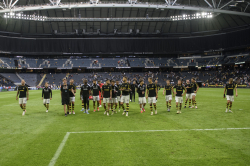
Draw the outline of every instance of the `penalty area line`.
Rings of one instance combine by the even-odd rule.
[[[202,129],[177,129],[159,130],[144,130],[126,131],[91,131],[73,132],[67,132],[59,146],[53,157],[50,162],[48,166],[54,166],[63,149],[68,138],[70,134],[85,133],[130,133],[147,132],[172,132],[189,131],[210,131],[233,130],[250,130],[250,127],[246,127],[244,128],[226,128]]]

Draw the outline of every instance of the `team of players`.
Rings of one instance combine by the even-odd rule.
[[[87,114],[89,114],[89,98],[92,94],[94,113],[97,106],[97,111],[99,111],[99,105],[101,98],[103,99],[104,113],[105,115],[109,116],[109,110],[113,114],[118,112],[116,110],[119,103],[119,113],[120,111],[121,107],[123,111],[122,115],[128,116],[129,108],[129,103],[130,99],[129,95],[131,90],[131,85],[127,81],[127,77],[123,77],[123,83],[119,85],[119,81],[113,81],[107,80],[104,85],[99,82],[96,85],[96,80],[93,81],[93,85],[91,86],[88,84],[86,79],[82,82],[85,83],[81,86],[80,97],[82,101],[82,111]],[[194,78],[192,78],[190,84],[189,80],[186,80],[186,84],[184,87],[182,81],[178,79],[178,84],[173,86],[171,85],[169,80],[167,80],[163,92],[163,96],[165,93],[166,104],[168,112],[171,108],[172,97],[175,97],[177,114],[181,113],[182,104],[183,102],[183,97],[186,93],[185,108],[189,100],[189,108],[198,108],[195,98],[199,87]],[[146,87],[143,80],[140,80],[136,89],[138,94],[141,113],[145,112],[146,100],[147,99],[150,106],[151,115],[153,115],[153,106],[156,115],[157,113],[157,108],[156,104],[158,96],[158,84],[153,82],[151,77],[147,79],[149,83]],[[73,79],[70,80],[70,84],[67,84],[67,80],[65,77],[63,80],[63,84],[61,87],[61,98],[64,109],[65,116],[72,113],[75,114],[74,110],[75,100],[76,87]],[[238,96],[237,89],[237,84],[233,83],[233,79],[231,77],[228,84],[226,84],[224,92],[224,98],[227,97],[227,103],[226,112],[231,112],[232,103],[234,100],[234,95],[233,91],[235,90],[236,94],[236,98]],[[22,115],[25,115],[26,109],[26,103],[29,97],[29,93],[28,89],[25,85],[25,81],[22,80],[21,84],[18,88],[16,99],[18,99],[19,94],[19,102],[20,106],[23,111]],[[50,100],[52,99],[52,90],[48,87],[48,83],[45,83],[45,86],[42,91],[42,95],[43,103],[46,108],[46,112],[48,112]],[[127,105],[125,110],[124,103]],[[225,91],[227,93],[225,96]]]

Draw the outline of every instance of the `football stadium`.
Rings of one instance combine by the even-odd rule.
[[[250,0],[118,0],[114,1],[90,0],[0,0],[0,140],[0,166],[132,166],[203,165],[235,165],[240,166],[250,165],[250,106]]]

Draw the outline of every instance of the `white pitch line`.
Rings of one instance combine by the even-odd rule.
[[[250,130],[250,127],[245,127],[247,128],[223,128],[205,129],[177,129],[159,130],[144,130],[126,131],[91,131],[73,132],[67,132],[53,157],[50,162],[48,166],[54,166],[63,149],[68,138],[71,133],[73,134],[82,133],[128,133],[145,132],[170,132],[187,131],[210,131],[227,130]]]
[[[166,132],[181,131],[210,131],[225,130],[250,130],[250,128],[217,128],[213,129],[174,129],[170,130],[172,129],[166,130],[143,130],[127,131],[90,131],[74,132],[68,132],[73,134],[76,133],[121,133],[123,132],[125,133],[129,132],[127,133],[132,132],[130,133],[135,132]]]
[[[54,166],[60,154],[63,149],[63,147],[64,147],[67,140],[70,134],[70,132],[67,132],[65,136],[64,137],[64,138],[61,143],[53,157],[50,162],[48,166]]]

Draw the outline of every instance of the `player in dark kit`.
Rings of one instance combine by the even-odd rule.
[[[29,98],[29,93],[28,89],[25,85],[25,81],[23,80],[22,79],[21,84],[18,88],[16,98],[17,101],[19,95],[19,104],[21,108],[23,111],[22,115],[24,116],[26,112],[26,105],[27,101]]]
[[[130,85],[131,87],[130,96],[130,100],[131,102],[135,102],[135,91],[137,86],[136,81],[132,81],[134,82]]]
[[[121,86],[121,89],[120,89],[122,93],[121,99],[121,103],[123,110],[123,114],[122,114],[123,116],[126,112],[126,116],[128,116],[129,108],[129,98],[130,88],[131,88],[129,83],[127,82],[127,78],[125,75],[123,78],[123,82]],[[126,111],[125,111],[123,103],[126,103]]]
[[[152,103],[154,105],[155,113],[156,115],[157,113],[156,100],[158,97],[158,92],[156,84],[154,83],[153,82],[151,77],[148,78],[149,85],[147,85],[147,91],[146,95],[147,93],[146,98],[148,99],[148,103],[150,104],[151,115],[153,115]]]
[[[182,85],[182,81],[180,80],[178,80],[178,84],[173,87],[174,88],[176,88],[176,93],[175,91],[176,97],[175,96],[176,106],[177,114],[181,113],[181,110],[183,101],[183,97],[186,93],[187,92],[186,88]],[[183,91],[185,91],[184,93],[183,95]]]
[[[195,78],[192,78],[191,80],[192,84],[191,82],[192,88],[192,94],[191,92],[192,98],[192,108],[194,108],[194,104],[196,109],[199,108],[197,106],[196,99],[195,101],[197,92],[199,89],[199,87],[195,80]]]
[[[189,80],[186,80],[186,84],[185,87],[187,90],[185,104],[184,108],[186,108],[187,102],[189,99],[189,108],[191,108],[192,94],[191,95],[192,91],[192,85],[191,85]]]
[[[71,114],[71,110],[72,108],[72,113],[75,114],[74,109],[75,101],[75,97],[71,91],[70,92],[70,99],[68,107],[68,111],[70,115]],[[71,78],[69,87],[71,90],[72,88],[75,94],[76,92],[76,86],[74,84],[74,80],[72,79]]]
[[[67,107],[69,103],[70,97],[70,92],[69,94],[70,90],[73,94],[73,96],[74,94],[75,96],[74,91],[72,88],[71,90],[68,84],[67,85],[67,80],[65,77],[63,80],[63,85],[61,85],[61,97],[62,105],[64,105],[64,108],[65,116],[67,116],[67,112],[65,111],[67,111]]]
[[[81,86],[81,90],[80,92],[82,103],[82,110],[80,110],[85,112],[83,113],[89,114],[88,110],[87,109],[89,106],[89,97],[91,93],[91,88],[89,84],[87,83],[87,79],[84,79],[83,83],[85,84]]]
[[[158,85],[158,80],[156,78],[155,83],[156,87],[157,85],[157,91],[158,93],[161,88],[159,84]],[[157,103],[157,98],[156,101]]]
[[[93,92],[93,105],[94,111],[93,112],[97,111],[95,109],[95,103],[97,103],[97,109],[99,112],[99,99],[100,101],[99,96],[99,92],[101,92],[101,89],[99,85],[97,83],[96,85],[96,80],[93,80],[93,84],[91,88],[91,89]]]
[[[45,111],[48,112],[50,100],[52,99],[52,90],[48,87],[48,83],[46,81],[45,86],[42,91],[42,97],[43,103],[47,110]]]
[[[116,85],[118,88],[116,96],[117,94],[117,101],[119,105],[119,110],[118,111],[120,112],[121,103],[120,105],[121,101],[121,90],[120,92],[121,84],[120,86],[119,81],[116,81]]]
[[[145,96],[146,86],[144,83],[144,82],[141,78],[140,83],[137,88],[137,92],[139,96],[139,103],[141,111],[141,113],[145,112],[145,109],[144,108],[146,104],[146,100]]]
[[[231,109],[232,105],[232,103],[234,100],[234,92],[233,92],[235,88],[236,96],[236,97],[238,96],[237,89],[237,84],[233,83],[233,79],[231,78],[230,77],[229,82],[230,83],[226,84],[224,91],[224,99],[225,97],[227,98],[226,111],[224,112],[230,112],[232,113]],[[226,90],[227,92],[226,97],[225,94]],[[229,109],[228,111],[228,107],[229,105]]]
[[[118,101],[117,100],[117,91],[119,90],[117,86],[116,87],[115,82],[113,79],[111,82],[112,96],[111,101],[110,99],[111,106],[112,115],[111,113],[112,116],[114,113],[118,113],[116,111]],[[114,107],[115,105],[115,109]]]
[[[166,92],[165,97],[166,101],[167,111],[170,112],[171,106],[172,97],[173,87],[170,83],[170,80],[167,80],[166,83],[167,83],[164,88],[163,92],[163,96],[165,91]]]
[[[111,102],[112,94],[112,90],[110,85],[110,81],[108,80],[106,80],[106,82],[102,87],[102,91],[103,105],[105,110],[104,115],[107,114],[107,116],[109,116],[110,102]]]

